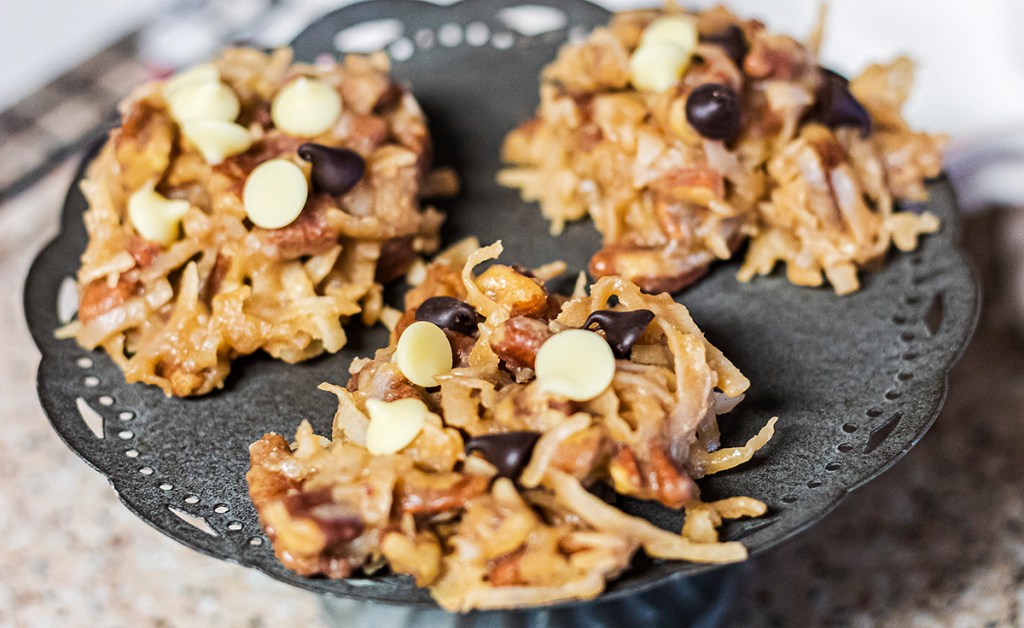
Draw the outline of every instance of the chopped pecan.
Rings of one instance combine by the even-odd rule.
[[[375,281],[382,283],[387,283],[402,277],[416,258],[416,253],[413,247],[413,236],[392,238],[385,241],[382,245],[376,268]]]
[[[628,245],[609,245],[597,252],[592,258],[589,265],[589,272],[596,277],[615,275],[621,276],[635,283],[647,293],[675,292],[691,284],[705,274],[713,258],[711,254],[703,251],[687,255],[675,255],[670,258],[666,253],[666,247],[640,247]]]
[[[400,102],[405,92],[401,85],[395,81],[391,81],[386,89],[380,95],[373,109],[373,113],[377,115],[385,115],[391,112]]]
[[[505,364],[511,370],[534,368],[537,352],[541,346],[552,334],[546,323],[540,320],[523,316],[516,316],[505,322],[503,326],[497,329],[490,340],[491,348]]]
[[[785,80],[793,80],[798,78],[813,66],[807,50],[797,41],[787,36],[759,33],[753,40],[751,48],[743,63],[743,69],[749,76],[759,79],[771,78]]]
[[[642,276],[636,277],[632,280],[644,291],[651,294],[670,293],[675,293],[694,283],[707,273],[710,263],[710,258],[708,264],[696,266],[689,270],[674,276],[661,277],[657,276]]]
[[[278,434],[268,434],[250,446],[250,468],[246,475],[250,496],[257,509],[262,525],[273,542],[275,554],[287,568],[303,575],[323,575],[333,578],[347,577],[364,561],[360,555],[345,556],[347,545],[342,542],[327,544],[329,537],[321,525],[308,515],[315,511],[324,522],[338,517],[329,509],[319,512],[329,497],[328,492],[307,492],[305,497],[285,495],[299,488],[299,480],[290,476],[285,470],[295,464],[288,441]],[[329,533],[339,538],[354,534],[355,527],[349,522],[342,525],[329,524],[327,528],[337,528]]]
[[[303,491],[284,497],[282,501],[285,509],[292,518],[299,518],[311,520],[323,535],[326,547],[350,541],[363,533],[365,526],[358,514],[351,508],[333,501],[330,489],[320,489],[312,491]]]
[[[82,291],[78,311],[78,318],[83,322],[88,322],[114,308],[121,305],[134,295],[138,287],[138,282],[123,277],[112,287],[103,279],[97,279],[88,284]]]
[[[416,311],[414,307],[413,309],[407,309],[398,320],[393,331],[393,338],[396,340],[407,327],[416,321],[415,314]]]
[[[343,120],[343,132],[346,147],[364,156],[370,155],[387,141],[389,136],[389,130],[387,122],[378,116],[349,113]]]
[[[686,472],[678,467],[666,453],[663,446],[654,444],[647,448],[644,456],[638,456],[634,450],[625,444],[618,443],[608,467],[616,491],[622,494],[644,499],[653,499],[671,508],[681,508],[692,498],[696,490],[696,485]]]
[[[582,481],[592,476],[596,470],[606,458],[608,453],[605,446],[606,441],[601,429],[597,427],[591,427],[570,436],[560,443],[551,461],[553,467],[571,474]]]
[[[420,398],[420,391],[405,379],[396,365],[390,362],[367,361],[363,367],[353,372],[347,386],[348,390],[361,392],[368,398],[378,399],[389,402],[405,398]]]
[[[841,164],[848,162],[848,157],[833,132],[821,125],[815,124],[808,124],[803,128],[801,135],[814,149],[819,156],[823,167],[826,171],[830,171]]]
[[[625,495],[635,495],[641,485],[642,478],[638,461],[632,449],[621,443],[617,443],[608,466],[609,475],[616,491]]]
[[[304,139],[290,136],[273,130],[267,136],[256,142],[247,151],[227,158],[220,164],[214,166],[214,170],[225,174],[238,182],[238,192],[240,193],[246,177],[259,165],[264,162],[285,155],[295,153],[300,145],[304,143]]]
[[[688,202],[706,206],[713,200],[722,200],[725,195],[725,182],[721,174],[712,168],[705,166],[696,166],[670,170],[650,184],[650,189],[663,200],[670,202]]]
[[[126,190],[133,191],[150,181],[162,178],[170,163],[176,134],[175,127],[166,110],[149,100],[139,100],[130,103],[124,112],[122,126],[113,132],[112,137],[116,157],[122,169],[121,178]]]
[[[209,303],[219,292],[224,280],[232,265],[232,258],[218,251],[215,261],[214,266],[210,274],[204,287],[204,300]]]
[[[470,499],[486,492],[490,479],[484,476],[453,473],[425,473],[414,469],[403,476],[396,490],[396,500],[401,510],[418,515],[439,513],[463,508]]]
[[[253,232],[265,247],[268,256],[278,260],[287,260],[325,252],[337,243],[337,234],[333,232],[327,222],[326,211],[335,202],[327,195],[317,195],[311,199],[295,221],[280,229],[253,228]]]
[[[134,234],[129,237],[126,246],[127,250],[135,260],[136,264],[138,268],[144,268],[150,266],[157,255],[161,253],[164,248],[160,245],[146,240]]]
[[[249,447],[250,459],[250,469],[246,474],[250,495],[254,503],[258,506],[269,500],[276,499],[295,486],[294,482],[281,471],[282,465],[286,464],[292,455],[288,441],[279,434],[270,433],[265,435]]]
[[[686,472],[678,467],[667,454],[664,447],[654,444],[648,449],[648,458],[646,467],[648,483],[656,499],[660,502],[672,508],[681,508],[695,495],[696,485]]]
[[[489,566],[488,581],[491,586],[506,586],[520,583],[519,562],[526,549],[522,547],[515,551],[498,557],[489,562]]]
[[[431,160],[433,150],[431,139],[426,126],[423,122],[422,114],[419,106],[410,95],[404,95],[390,118],[390,131],[400,144],[413,151],[417,156],[418,164],[421,170]]]
[[[374,58],[352,55],[345,57],[344,68],[347,78],[338,86],[346,109],[362,114],[370,114],[374,108],[393,85],[391,79],[381,72]]]
[[[601,129],[595,124],[587,124],[580,129],[577,138],[577,149],[588,153],[598,146],[604,138]]]

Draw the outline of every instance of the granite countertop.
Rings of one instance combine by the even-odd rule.
[[[1021,275],[1010,276],[1011,260],[1021,267],[1024,212],[1002,211],[968,219],[968,247],[984,279],[988,301],[974,341],[952,375],[948,402],[937,424],[920,445],[882,477],[854,493],[813,530],[743,566],[745,578],[730,620],[737,625],[1024,625],[1024,343],[1017,305],[1024,297]],[[0,362],[0,434],[0,539],[0,625],[150,625],[327,625],[317,596],[283,585],[257,572],[200,555],[161,535],[123,508],[102,477],[89,469],[56,437],[40,408],[34,391],[38,356],[23,320],[21,299],[23,280],[34,254],[56,232],[58,211],[73,170],[67,164],[0,208],[0,326],[9,333]]]

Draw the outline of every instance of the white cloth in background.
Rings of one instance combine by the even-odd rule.
[[[964,207],[971,209],[995,203],[1024,206],[1024,41],[1019,32],[1024,19],[1024,0],[834,0],[828,3],[822,63],[850,77],[868,65],[904,54],[916,63],[916,83],[904,114],[914,128],[949,134],[952,141],[946,156],[946,168],[955,182]],[[804,40],[816,23],[819,0],[724,0],[738,15],[760,17],[770,27]],[[682,5],[708,7],[719,3],[711,0],[686,0]],[[638,4],[630,1],[611,1],[606,4],[619,8]]]
[[[1024,205],[1024,40],[1018,32],[1024,20],[1024,0],[831,0],[828,10],[822,62],[845,74],[855,74],[867,64],[907,53],[917,64],[917,83],[905,112],[913,127],[949,133],[953,140],[946,163],[966,207],[994,203]],[[62,0],[36,0],[30,10],[18,2],[0,7],[0,22],[11,36],[0,43],[0,101],[9,104],[25,93],[14,88],[43,83],[97,50],[98,45],[115,38],[132,24],[151,22],[148,51],[169,65],[195,61],[194,54],[206,55],[241,25],[250,22],[264,43],[285,44],[312,19],[346,4],[349,0],[281,0],[271,7],[269,0],[208,0],[202,3],[176,3],[169,0],[147,0],[131,3],[131,12],[112,0],[91,0],[83,16],[71,10],[79,5]],[[815,24],[820,0],[721,0],[740,15],[760,18],[773,29],[804,39]],[[656,4],[660,0],[599,0],[607,9],[618,10]],[[717,4],[720,0],[676,0],[680,5],[703,8]],[[173,11],[160,19],[153,12],[173,7]],[[75,28],[59,28],[71,18]]]

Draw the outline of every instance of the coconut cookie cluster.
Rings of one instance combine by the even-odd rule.
[[[743,20],[720,8],[694,13],[671,9],[620,13],[580,43],[567,44],[543,71],[537,115],[506,136],[503,158],[511,166],[499,174],[499,182],[519,189],[524,199],[538,202],[556,234],[569,222],[589,215],[603,236],[603,248],[592,256],[589,269],[594,276],[622,276],[653,292],[676,291],[700,278],[715,259],[729,259],[749,240],[739,280],[770,272],[781,261],[791,282],[813,287],[827,281],[840,295],[859,289],[859,270],[881,260],[893,246],[904,251],[916,248],[919,236],[939,229],[936,216],[899,210],[896,201],[925,199],[925,179],[939,175],[944,138],[911,131],[900,112],[912,84],[912,66],[906,58],[871,67],[851,81],[819,65],[815,47],[769,31],[757,20]]]
[[[391,342],[371,359],[354,359],[347,387],[322,384],[340,400],[330,440],[315,435],[307,422],[300,426],[293,443],[274,433],[251,445],[250,494],[279,559],[297,573],[342,578],[386,569],[410,575],[447,610],[509,608],[596,597],[641,549],[650,557],[701,562],[732,562],[747,557],[741,543],[719,541],[717,529],[724,519],[763,515],[765,504],[745,496],[703,503],[695,479],[747,462],[773,435],[774,418],[743,447],[720,447],[719,417],[738,403],[750,383],[700,332],[685,308],[666,294],[650,296],[625,279],[605,276],[586,292],[582,283],[570,299],[549,293],[542,282],[562,269],[556,265],[533,270],[495,263],[477,275],[475,267],[500,255],[500,243],[470,253],[463,246],[443,254],[420,275],[421,282],[406,295],[405,311],[383,317],[393,325]],[[682,529],[666,530],[627,514],[598,496],[603,492],[652,501],[687,512]]]
[[[223,385],[233,358],[261,350],[292,363],[341,348],[347,340],[341,324],[356,313],[373,323],[381,312],[381,283],[400,277],[420,254],[435,250],[441,215],[420,203],[421,196],[453,191],[454,177],[430,168],[431,142],[423,115],[413,96],[390,78],[386,55],[350,56],[340,63],[292,64],[290,51],[263,52],[242,48],[226,50],[219,59],[137,89],[121,106],[122,120],[90,167],[82,186],[90,207],[84,216],[89,238],[78,276],[80,295],[78,319],[62,331],[87,348],[103,348],[120,365],[128,382],[146,382],[177,396],[204,394]]]

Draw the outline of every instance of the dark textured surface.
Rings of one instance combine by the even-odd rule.
[[[764,499],[771,509],[767,518],[726,527],[728,538],[741,538],[755,553],[780,542],[818,520],[847,492],[877,475],[917,442],[942,405],[946,374],[972,330],[978,302],[976,285],[955,245],[959,227],[954,198],[947,183],[933,184],[930,208],[943,219],[943,229],[913,255],[895,255],[882,271],[866,276],[861,293],[841,298],[826,290],[797,289],[778,276],[737,285],[735,263],[718,265],[702,283],[680,296],[711,340],[736,362],[754,384],[744,404],[722,423],[725,444],[739,444],[751,435],[772,415],[780,416],[776,438],[752,464],[701,482],[707,499],[742,493]],[[126,385],[111,360],[51,337],[58,324],[55,302],[62,280],[74,274],[85,239],[80,217],[85,203],[75,187],[66,201],[62,235],[41,254],[28,278],[26,310],[32,333],[43,355],[39,376],[39,396],[59,435],[88,462],[107,476],[127,506],[163,532],[205,553],[258,568],[289,583],[334,594],[400,602],[426,602],[429,597],[398,576],[340,582],[300,578],[280,568],[260,532],[244,486],[248,444],[270,429],[288,434],[306,417],[321,432],[327,431],[334,411],[333,397],[314,389],[321,380],[342,382],[351,357],[366,354],[386,339],[383,331],[352,332],[352,343],[341,353],[293,367],[260,357],[239,361],[224,391],[199,400],[166,400],[157,389]],[[536,75],[565,39],[562,31],[530,39],[518,38],[513,48],[434,46],[395,66],[395,74],[409,81],[432,121],[439,162],[456,165],[464,181],[463,195],[445,207],[451,213],[445,234],[449,242],[472,232],[484,242],[502,238],[507,260],[529,265],[564,258],[571,268],[583,268],[598,239],[590,224],[573,225],[559,239],[550,239],[539,212],[493,182],[501,136],[530,113],[536,102]],[[381,14],[400,15],[409,34],[451,23],[489,22],[500,2],[473,1],[445,9],[385,1],[341,10],[311,28],[295,42],[299,57],[309,59],[327,48],[338,28]],[[612,594],[637,590],[668,577],[708,571],[711,567],[681,563],[643,563],[608,588]],[[680,514],[624,499],[622,507],[678,530]],[[570,13],[570,26],[600,23],[604,13],[588,4],[557,3]],[[104,438],[97,439],[78,415],[78,397],[104,417]],[[204,518],[217,536],[209,535],[178,518],[168,507]],[[80,357],[91,357],[92,367],[79,367]],[[184,501],[194,494],[202,507]],[[929,310],[934,334],[924,321]]]

